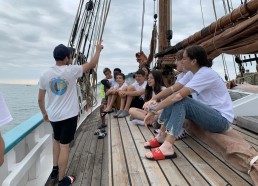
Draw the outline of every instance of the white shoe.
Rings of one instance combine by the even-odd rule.
[[[144,121],[143,120],[135,119],[131,121],[133,122],[132,123],[136,125],[144,125]]]

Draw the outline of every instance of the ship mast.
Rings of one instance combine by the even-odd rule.
[[[160,52],[164,50],[170,46],[170,41],[172,38],[171,20],[171,7],[172,3],[170,2],[173,0],[159,0],[159,33],[158,48],[158,52]]]

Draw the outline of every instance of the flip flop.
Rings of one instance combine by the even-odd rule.
[[[110,113],[114,112],[112,108],[111,110],[105,110],[101,113]]]
[[[164,155],[160,149],[159,148],[155,148],[157,149],[151,151],[151,152],[153,156],[153,157],[150,158],[145,156],[148,160],[155,160],[153,161],[168,159],[172,159],[177,157],[176,152],[175,154],[175,151],[173,155]]]
[[[107,134],[105,131],[104,133],[100,133],[98,136],[98,139],[103,139]]]
[[[105,129],[97,129],[94,133],[94,135],[99,135],[101,133],[105,132]]]
[[[158,142],[157,138],[153,138],[148,141],[150,145],[146,146],[144,146],[144,148],[149,149],[158,147],[163,143]]]

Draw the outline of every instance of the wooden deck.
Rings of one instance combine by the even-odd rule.
[[[91,115],[78,130],[75,142],[70,153],[68,169],[67,174],[71,175],[76,175],[77,179],[73,186],[78,185],[84,186],[89,185],[113,185],[117,186],[126,185],[159,185],[163,186],[168,185],[235,185],[253,185],[249,176],[234,169],[223,160],[221,156],[199,140],[193,136],[189,136],[182,140],[176,141],[175,148],[178,157],[172,160],[154,161],[150,161],[145,158],[145,154],[150,150],[143,148],[144,142],[154,136],[153,129],[140,126],[136,126],[129,121],[129,118],[123,118],[117,119],[113,118],[113,114],[109,114],[107,118],[108,122],[107,135],[104,139],[99,139],[93,134],[100,122],[99,112],[95,111]],[[233,128],[237,131],[258,150],[258,135],[235,126]]]

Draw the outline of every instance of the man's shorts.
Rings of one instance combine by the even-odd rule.
[[[54,132],[53,136],[55,140],[60,141],[61,144],[68,144],[74,139],[74,135],[76,131],[77,125],[77,120],[78,116],[74,116],[76,117],[69,118],[65,120],[54,122],[50,122],[53,128],[53,132]]]
[[[130,106],[130,108],[133,107],[137,108],[142,109],[144,104],[144,100],[139,96],[135,97],[134,97]]]

